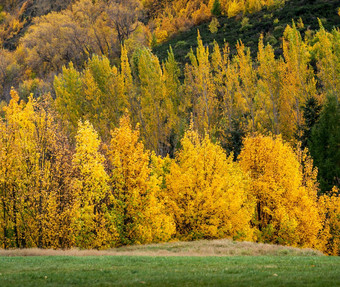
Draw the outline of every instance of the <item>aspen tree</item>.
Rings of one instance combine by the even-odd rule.
[[[110,188],[108,184],[109,177],[104,168],[104,157],[99,151],[100,141],[96,132],[91,124],[87,120],[83,123],[79,120],[79,126],[76,138],[76,151],[73,157],[74,168],[77,173],[74,184],[74,190],[77,194],[78,199],[77,230],[76,242],[77,246],[84,248],[102,248],[114,246],[116,243],[116,235],[115,219],[113,214],[110,210],[114,204],[114,200],[110,192]]]
[[[238,79],[237,86],[237,97],[241,98],[243,102],[244,113],[250,114],[249,115],[248,131],[252,133],[256,132],[258,117],[257,118],[258,107],[257,84],[257,71],[253,67],[253,65],[250,53],[250,49],[245,47],[242,42],[238,42],[237,47],[236,45],[237,53],[234,59],[237,64]]]
[[[164,77],[158,58],[152,54],[147,49],[143,49],[139,57],[138,62],[139,89],[140,93],[141,117],[142,134],[147,148],[156,151],[157,154],[166,155],[169,150],[168,142],[171,132],[171,115],[173,110],[171,98],[165,93],[164,86]]]
[[[281,107],[281,119],[282,125],[281,132],[285,138],[289,139],[294,137],[301,138],[301,128],[303,124],[302,111],[302,107],[308,99],[316,94],[316,82],[313,74],[313,70],[309,67],[310,57],[310,53],[306,43],[303,41],[301,36],[294,23],[293,23],[292,27],[287,26],[284,33],[283,46],[283,51],[285,62],[285,70],[283,82],[284,89],[282,95],[282,103],[285,103]]]
[[[281,94],[282,86],[282,75],[284,72],[283,68],[283,63],[281,59],[277,60],[275,59],[274,50],[269,43],[264,47],[263,40],[263,36],[261,36],[259,41],[257,58],[259,79],[258,86],[260,106],[263,112],[261,121],[261,125],[265,131],[269,131],[276,135],[280,134],[280,108],[282,104]]]
[[[192,100],[192,107],[195,125],[196,125],[200,134],[204,134],[205,131],[212,133],[215,131],[217,123],[217,114],[218,103],[213,82],[213,78],[211,66],[209,59],[209,49],[203,45],[199,31],[198,31],[196,56],[192,50],[189,55],[190,56],[191,64],[186,66],[185,82],[186,92]]]
[[[246,138],[243,149],[240,155],[240,164],[244,171],[249,173],[251,179],[250,184],[252,193],[256,198],[256,205],[255,218],[253,223],[258,230],[258,241],[268,242],[294,246],[314,247],[318,245],[318,234],[322,227],[322,223],[317,205],[317,197],[316,190],[311,187],[311,183],[305,180],[296,155],[290,146],[279,137],[275,139],[259,135],[259,136]]]
[[[241,97],[237,96],[238,77],[237,68],[237,62],[230,60],[230,49],[227,43],[225,44],[221,53],[219,45],[215,41],[214,50],[211,57],[211,63],[212,65],[214,78],[213,78],[217,96],[219,103],[219,129],[217,129],[220,135],[220,139],[223,147],[230,151],[234,152],[234,156],[237,157],[240,151],[240,146],[244,132],[243,117],[244,110]]]
[[[139,130],[133,130],[128,117],[124,115],[120,121],[120,126],[112,131],[112,137],[109,152],[109,161],[111,166],[110,179],[113,189],[113,194],[115,201],[115,209],[117,229],[119,233],[119,243],[124,244],[156,242],[162,240],[168,240],[174,232],[174,225],[171,216],[166,215],[163,211],[163,205],[157,196],[159,190],[157,178],[151,177],[150,160],[150,156],[149,152],[145,150],[143,143],[139,140]]]
[[[122,45],[121,49],[120,70],[118,82],[118,90],[119,98],[125,100],[127,108],[133,121],[136,122],[138,121],[138,114],[140,110],[140,106],[138,101],[136,97],[136,89],[134,84],[130,65],[129,61],[128,54],[126,47]]]
[[[332,95],[336,98],[338,103],[340,102],[340,39],[340,31],[335,29],[330,33],[326,31],[322,25],[321,21],[319,21],[320,29],[316,34],[314,38],[315,43],[312,49],[315,54],[317,61],[317,65],[318,71],[317,75],[321,82],[323,86],[323,90],[325,94],[329,96]]]
[[[77,71],[74,67],[72,62],[70,62],[68,67],[64,66],[60,75],[55,77],[54,82],[54,87],[56,95],[55,105],[57,110],[62,118],[69,127],[69,131],[74,134],[76,133],[77,125],[79,120],[83,117],[86,112],[86,100],[84,96],[84,92],[81,73]]]
[[[118,93],[118,83],[119,79],[117,67],[111,66],[109,60],[105,56],[101,57],[95,55],[86,63],[82,78],[84,90],[84,97],[86,101],[86,114],[83,116],[92,123],[101,136],[106,140],[109,136],[110,130],[119,123],[119,119],[123,114],[128,105],[128,101],[124,95]]]
[[[177,154],[175,159],[170,166],[170,172],[166,177],[166,184],[169,197],[172,201],[172,209],[175,217],[177,230],[177,237],[186,240],[190,240],[204,238],[219,238],[230,237],[244,239],[252,239],[252,229],[249,224],[253,213],[253,200],[249,193],[247,176],[242,171],[237,163],[233,162],[232,156],[227,158],[225,153],[219,145],[212,143],[208,135],[201,139],[196,131],[191,128],[186,133],[181,142],[182,148]]]
[[[334,186],[329,194],[322,195],[319,199],[320,212],[323,217],[323,230],[321,236],[320,241],[324,241],[324,246],[321,246],[319,249],[325,252],[330,255],[339,256],[340,254],[340,202],[339,189]]]
[[[3,147],[1,154],[3,160],[1,167],[6,177],[2,178],[2,199],[4,224],[2,228],[4,236],[3,242],[5,247],[66,247],[73,243],[70,228],[73,215],[73,199],[67,184],[68,178],[67,147],[63,142],[62,136],[51,112],[45,107],[45,103],[34,100],[30,97],[28,103],[19,102],[19,98],[16,92],[12,91],[12,99],[10,103],[5,109],[5,120],[1,143]]]
[[[168,57],[163,64],[163,93],[165,98],[169,98],[170,100],[168,104],[168,119],[167,119],[170,132],[167,139],[169,143],[167,154],[173,154],[175,148],[178,143],[180,137],[186,123],[185,120],[187,113],[187,108],[189,105],[189,99],[183,94],[181,84],[179,78],[180,74],[180,70],[174,56],[171,46],[168,52]]]

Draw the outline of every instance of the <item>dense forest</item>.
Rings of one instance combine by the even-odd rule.
[[[0,94],[1,98],[0,145],[0,248],[107,248],[129,244],[228,237],[234,239],[315,248],[331,255],[340,255],[340,9],[335,1],[315,0],[310,6],[325,5],[321,13],[329,13],[329,18],[316,18],[314,24],[306,24],[302,10],[285,24],[280,16],[300,1],[267,0],[156,1],[122,0],[39,1],[7,0],[0,7]],[[239,31],[230,43],[221,38],[225,30],[221,23]],[[192,48],[187,51],[182,35],[189,35],[196,40],[189,43]],[[256,30],[255,20],[269,21],[262,30]]]

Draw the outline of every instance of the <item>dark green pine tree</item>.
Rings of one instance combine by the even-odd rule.
[[[212,7],[211,11],[212,15],[217,16],[215,17],[221,16],[222,8],[221,10],[221,5],[219,0],[215,0]]]
[[[320,185],[321,192],[324,193],[331,190],[334,185],[340,187],[340,106],[335,96],[329,96],[321,112],[319,122],[313,127],[310,140],[308,145],[315,164],[319,168],[318,178]]]
[[[306,102],[307,103],[303,106],[303,110],[304,124],[302,128],[302,136],[298,139],[301,141],[301,145],[302,149],[306,148],[311,137],[312,129],[314,126],[318,121],[322,107],[314,97],[310,97]]]

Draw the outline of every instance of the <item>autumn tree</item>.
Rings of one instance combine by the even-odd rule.
[[[170,172],[166,177],[166,185],[169,198],[173,201],[172,205],[173,213],[175,217],[177,229],[177,237],[181,239],[188,240],[207,238],[220,238],[229,237],[247,239],[251,239],[253,234],[252,229],[249,224],[253,213],[253,200],[249,193],[247,176],[242,171],[237,163],[233,162],[232,156],[227,158],[225,153],[219,145],[212,143],[208,135],[201,139],[196,131],[191,128],[186,133],[181,142],[182,148],[177,154],[175,160],[171,163]]]
[[[140,1],[136,0],[123,1],[119,0],[112,0],[108,1],[100,0],[96,1],[86,0],[81,0],[75,2],[71,7],[60,12],[52,12],[43,16],[37,17],[21,41],[21,43],[26,52],[26,59],[30,68],[37,73],[43,76],[55,71],[59,72],[62,66],[68,64],[71,60],[76,67],[80,68],[89,57],[95,54],[108,57],[110,60],[117,59],[120,55],[120,46],[123,41],[128,39],[138,26],[138,20],[141,9]]]
[[[268,131],[276,135],[280,134],[281,129],[280,110],[281,112],[282,101],[281,92],[283,88],[282,84],[283,80],[283,62],[281,59],[277,60],[275,59],[274,50],[269,43],[264,47],[263,36],[261,36],[259,41],[257,58],[258,66],[259,82],[258,80],[259,105],[261,110],[260,114],[261,128],[263,132]]]
[[[290,146],[282,141],[281,137],[274,138],[267,136],[258,136],[246,138],[243,149],[240,155],[240,164],[244,171],[250,175],[250,186],[252,195],[256,197],[256,206],[255,217],[252,222],[254,226],[258,231],[258,241],[282,244],[286,245],[312,247],[318,245],[318,234],[322,227],[322,221],[320,217],[317,202],[317,191],[311,187],[313,181],[304,181],[304,176],[296,155]]]
[[[246,48],[242,42],[239,42],[236,47],[237,51],[237,55],[235,57],[235,61],[237,64],[237,72],[238,76],[237,87],[237,97],[241,98],[243,102],[243,111],[244,115],[248,117],[248,131],[253,133],[257,130],[258,113],[259,109],[258,108],[257,83],[257,71],[253,68],[252,61],[249,48]]]
[[[122,44],[130,35],[134,31],[135,31],[138,25],[138,20],[140,16],[141,10],[141,4],[139,0],[108,0],[108,10],[107,12],[109,21],[111,22],[117,33],[118,37],[118,42]]]
[[[282,99],[281,114],[280,116],[282,124],[281,132],[285,138],[291,138],[296,137],[300,140],[301,134],[301,128],[303,125],[302,109],[308,98],[312,97],[316,95],[316,83],[313,72],[309,64],[310,62],[310,55],[307,44],[303,40],[294,22],[292,26],[293,27],[287,26],[284,33],[283,46],[283,50],[285,62],[285,70],[283,84],[284,88],[282,91]]]
[[[213,72],[213,79],[216,91],[217,98],[219,102],[220,119],[218,131],[220,141],[222,146],[228,151],[233,152],[235,159],[240,152],[243,137],[247,128],[244,118],[244,111],[242,98],[237,96],[238,78],[237,65],[236,61],[231,59],[230,54],[230,49],[227,43],[225,44],[221,52],[219,45],[215,41],[213,52],[211,56],[211,61]]]
[[[143,138],[148,148],[155,151],[158,154],[165,155],[170,151],[169,141],[173,126],[176,125],[176,118],[173,116],[176,111],[174,106],[172,97],[175,97],[169,85],[165,86],[165,80],[170,84],[171,79],[169,78],[165,79],[161,66],[157,57],[148,50],[142,49],[138,58],[138,71],[140,106],[141,110],[139,112]],[[168,70],[166,76],[172,77],[177,75],[169,75],[170,70]]]
[[[185,84],[186,92],[191,101],[192,110],[193,112],[194,122],[200,134],[204,134],[205,131],[212,133],[215,131],[218,119],[218,103],[215,91],[211,66],[209,59],[209,49],[203,45],[199,32],[197,40],[198,46],[196,52],[191,51],[189,55],[190,57],[191,65],[186,65],[185,78]]]
[[[98,1],[84,0],[75,1],[70,10],[72,11],[72,17],[77,25],[85,32],[84,37],[85,42],[89,57],[94,53],[100,55],[104,55],[111,59],[119,55],[119,45],[115,31],[107,22],[108,15],[107,14],[108,10],[106,2],[101,0]]]
[[[179,66],[175,59],[175,57],[171,45],[168,53],[168,57],[162,66],[163,76],[163,93],[164,97],[168,97],[170,100],[168,107],[168,114],[169,116],[167,120],[169,123],[170,134],[168,137],[169,146],[168,147],[167,154],[173,155],[175,149],[179,141],[183,131],[186,126],[187,107],[189,106],[189,99],[184,95],[181,83],[179,79],[181,74]]]
[[[339,256],[340,252],[340,200],[339,191],[335,186],[329,195],[323,195],[319,198],[319,202],[320,210],[323,216],[323,221],[324,225],[321,240],[325,241],[322,251],[330,255]]]
[[[56,101],[55,99],[56,108],[59,113],[61,118],[67,123],[68,128],[71,132],[75,133],[78,121],[83,117],[86,111],[86,98],[82,95],[84,95],[84,90],[81,73],[76,70],[72,62],[70,62],[69,67],[63,67],[63,71],[60,75],[55,77],[54,82],[54,87],[56,95]]]
[[[126,95],[118,93],[119,77],[117,67],[111,65],[107,57],[102,57],[94,55],[87,61],[83,73],[82,79],[84,90],[84,95],[86,106],[86,112],[84,117],[90,121],[98,131],[101,136],[105,139],[109,138],[110,129],[119,124],[119,119],[123,114],[128,105],[128,100]]]
[[[73,215],[73,197],[68,184],[70,177],[68,146],[56,123],[52,114],[44,105],[30,98],[27,104],[20,102],[16,92],[12,91],[12,99],[10,103],[5,109],[5,119],[1,141],[3,149],[1,155],[3,160],[1,167],[5,177],[2,178],[1,190],[3,218],[4,247],[69,247],[73,242],[71,227]]]
[[[27,61],[29,65],[33,70],[42,75],[55,71],[60,71],[61,67],[72,61],[76,67],[81,66],[92,52],[87,41],[86,31],[82,29],[76,21],[75,21],[71,12],[68,10],[62,13],[53,12],[45,16],[42,16],[35,19],[35,24],[30,27],[28,33],[22,38],[21,42],[27,51]]]
[[[22,190],[18,188],[22,185],[17,183],[20,182],[20,175],[22,172],[22,159],[21,146],[18,137],[19,127],[18,120],[20,113],[23,109],[23,105],[18,103],[19,99],[18,95],[13,90],[12,93],[13,99],[5,110],[7,121],[1,121],[1,195],[1,230],[2,240],[1,244],[3,248],[16,247],[23,246],[22,242],[21,227],[19,216],[19,211],[22,207]]]
[[[115,246],[117,234],[115,224],[115,218],[112,209],[114,202],[109,185],[109,177],[104,168],[104,156],[99,152],[100,142],[98,135],[91,124],[86,120],[83,124],[80,120],[78,130],[76,137],[76,151],[73,157],[74,168],[77,175],[74,181],[74,191],[77,195],[77,220],[75,228],[77,229],[76,240],[76,245],[83,248],[104,248]]]
[[[128,117],[125,116],[120,119],[120,126],[112,131],[112,138],[108,153],[110,165],[110,182],[113,188],[113,194],[115,201],[114,209],[116,218],[117,229],[119,234],[119,244],[144,243],[169,240],[176,230],[171,216],[165,214],[163,204],[158,196],[159,188],[157,178],[151,177],[150,160],[150,155],[148,151],[145,151],[143,143],[139,139],[139,130],[133,130]]]
[[[70,132],[74,134],[76,130],[78,119],[86,119],[91,121],[101,136],[106,140],[109,136],[110,130],[118,124],[119,119],[129,105],[129,96],[125,93],[132,87],[121,87],[125,84],[121,74],[120,76],[116,67],[111,65],[107,57],[94,55],[85,64],[85,69],[81,72],[77,71],[71,62],[68,67],[63,67],[63,73],[55,77],[54,84],[56,95],[56,107],[59,112],[61,117],[68,123]]]
[[[120,69],[118,77],[118,93],[120,99],[126,102],[126,105],[130,113],[131,118],[136,122],[137,122],[138,115],[140,108],[139,102],[136,96],[136,88],[134,83],[130,64],[126,47],[123,45],[121,49]]]
[[[316,34],[314,38],[315,43],[313,47],[313,51],[315,55],[317,62],[318,73],[317,74],[318,78],[320,79],[323,86],[323,90],[326,95],[331,95],[335,97],[339,103],[340,99],[340,47],[339,43],[340,39],[340,34],[339,30],[334,29],[331,33],[327,32],[322,25],[321,21],[319,21],[320,29]]]

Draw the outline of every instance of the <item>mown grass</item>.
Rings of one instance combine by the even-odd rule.
[[[286,256],[282,257],[274,256],[192,257],[161,257],[115,256],[83,257],[41,256],[39,257],[0,257],[0,286],[131,286],[340,286],[340,258],[321,256],[296,257]]]

